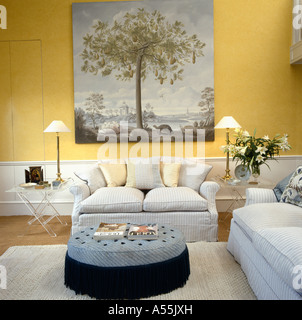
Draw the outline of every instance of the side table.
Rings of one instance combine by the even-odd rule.
[[[62,221],[59,213],[54,206],[52,201],[54,196],[58,193],[66,190],[70,187],[73,182],[72,178],[67,180],[60,184],[59,188],[48,187],[41,189],[36,189],[35,186],[27,187],[16,186],[6,191],[7,192],[12,192],[17,193],[19,197],[30,211],[33,217],[27,222],[29,228],[37,220],[41,225],[47,232],[51,237],[56,237],[56,234],[48,224],[53,218],[57,218],[58,221],[63,225],[67,225],[67,223]],[[39,195],[40,199],[36,205],[30,198],[30,194]],[[47,207],[51,208],[50,212],[46,213],[45,210]],[[45,219],[45,215],[50,216]]]

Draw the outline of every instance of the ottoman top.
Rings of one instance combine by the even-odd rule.
[[[93,236],[98,226],[89,227],[72,235],[68,242],[67,248],[69,257],[79,262],[100,267],[119,267],[143,265],[165,261],[179,256],[186,248],[185,238],[181,231],[175,228],[166,225],[158,224],[158,231],[159,237],[155,240],[128,240],[127,235],[122,239],[116,240],[94,240]],[[127,234],[129,229],[130,224],[127,224]]]

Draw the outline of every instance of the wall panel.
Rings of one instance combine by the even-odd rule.
[[[11,88],[10,65],[10,42],[6,41],[0,43],[0,102],[0,113],[1,111],[0,124],[1,131],[0,140],[0,161],[11,161],[14,159],[13,148],[13,122],[12,115],[11,92]]]
[[[24,160],[23,161],[31,160],[32,161],[44,159],[44,136],[43,132],[44,128],[43,105],[42,76],[41,53],[41,43],[38,39],[33,41],[11,41],[11,85],[13,112],[13,128],[14,150],[14,161]]]

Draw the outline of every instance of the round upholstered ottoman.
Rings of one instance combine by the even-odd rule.
[[[159,235],[158,240],[128,240],[126,235],[123,239],[115,240],[105,240],[97,241],[92,238],[98,226],[90,227],[71,236],[68,243],[65,261],[65,285],[79,294],[87,294],[98,299],[137,299],[170,292],[175,289],[184,285],[190,275],[189,255],[183,234],[175,228],[163,225],[158,225]]]

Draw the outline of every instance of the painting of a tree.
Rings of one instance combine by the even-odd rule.
[[[103,95],[98,93],[91,93],[91,95],[86,99],[85,106],[87,106],[86,110],[87,110],[88,117],[92,120],[94,130],[95,129],[97,129],[97,119],[101,117],[102,117],[102,111],[105,107],[103,104]]]
[[[201,126],[204,127],[214,126],[214,89],[209,87],[208,87],[201,91],[201,101],[197,105],[201,107],[201,111],[204,115]]]
[[[142,117],[141,86],[141,82],[146,78],[148,74],[153,74],[154,78],[162,84],[167,80],[172,86],[176,80],[183,80],[182,75],[185,63],[195,63],[196,58],[203,55],[202,48],[206,45],[198,39],[196,35],[188,35],[181,21],[176,21],[171,25],[160,12],[156,10],[151,13],[146,11],[142,8],[138,8],[136,13],[127,12],[121,21],[115,20],[112,27],[109,27],[108,23],[98,20],[93,26],[93,33],[87,34],[83,39],[84,49],[81,56],[84,62],[81,70],[85,72],[90,72],[96,75],[100,72],[102,76],[109,76],[115,71],[115,78],[122,81],[128,81],[135,77],[136,95],[136,122],[137,128],[143,128]]]
[[[111,122],[116,129],[121,121],[128,121],[131,128],[150,130],[154,128],[167,128],[183,131],[188,127],[200,128],[207,127],[210,133],[207,140],[213,140],[214,110],[213,67],[213,0],[188,0],[185,5],[181,0],[147,0],[143,1],[104,3],[73,3],[75,96],[75,108],[77,118],[81,119],[81,129],[87,128],[96,135],[95,141],[102,128],[109,128]]]

